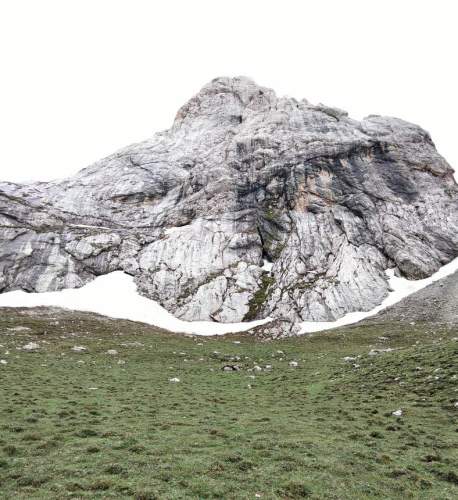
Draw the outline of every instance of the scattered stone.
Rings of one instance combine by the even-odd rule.
[[[6,360],[2,359],[0,360],[0,364],[5,365],[9,364],[8,363]]]
[[[228,372],[239,371],[240,369],[240,367],[236,365],[224,365],[222,368],[223,371]]]
[[[114,349],[109,349],[108,351],[107,349],[107,354],[111,355],[115,356],[113,355],[118,355],[118,351]]]
[[[403,411],[400,409],[397,410],[392,412],[392,415],[396,417],[401,417],[403,415]]]
[[[40,348],[39,344],[35,342],[29,342],[29,343],[23,346],[22,349],[25,350],[31,351],[36,350]]]
[[[170,378],[169,381],[169,382],[174,383],[179,383],[180,381],[181,380],[177,377],[172,377],[174,378]]]
[[[289,366],[294,368],[298,366],[298,363],[295,361],[290,361],[289,364]]]
[[[391,348],[387,348],[385,349],[371,349],[368,354],[370,356],[375,356],[381,354],[391,352],[395,350]]]
[[[356,361],[357,358],[355,357],[349,356],[345,356],[343,359],[343,361],[347,362]]]
[[[118,365],[124,365],[126,362],[123,360],[118,360]]]
[[[87,350],[87,348],[83,346],[73,346],[71,350],[75,352],[82,352]]]
[[[262,369],[259,365],[255,365],[253,368],[253,370],[258,372],[262,371]]]

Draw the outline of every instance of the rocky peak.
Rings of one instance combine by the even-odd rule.
[[[174,132],[183,127],[194,128],[203,126],[205,120],[207,129],[213,129],[217,127],[237,127],[243,120],[247,112],[266,110],[275,105],[277,98],[272,90],[259,86],[249,78],[243,77],[230,78],[226,77],[221,77],[213,80],[205,86],[179,110],[176,116],[173,128]]]

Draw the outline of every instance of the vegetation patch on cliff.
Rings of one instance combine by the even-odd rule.
[[[249,302],[249,310],[245,316],[243,321],[250,321],[255,320],[262,307],[265,303],[269,295],[271,286],[273,285],[275,281],[274,277],[269,274],[265,273],[261,276],[261,282],[260,287],[255,293]]]

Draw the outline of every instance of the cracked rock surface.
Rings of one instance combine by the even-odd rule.
[[[98,276],[120,269],[134,276],[140,293],[155,300],[181,319],[234,322],[270,316],[294,321],[327,321],[337,319],[348,312],[369,310],[380,303],[389,291],[384,270],[394,267],[407,279],[425,278],[458,255],[458,190],[451,167],[437,152],[428,133],[417,126],[394,118],[371,116],[356,122],[342,110],[282,97],[244,77],[214,79],[179,110],[172,127],[143,142],[126,147],[65,180],[23,185],[0,182],[0,292],[18,289],[41,292],[81,286]]]

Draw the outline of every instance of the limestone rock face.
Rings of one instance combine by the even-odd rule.
[[[361,121],[351,120],[343,110],[278,96],[271,90],[261,87],[245,77],[214,79],[178,111],[173,127],[143,142],[131,145],[79,172],[76,176],[62,181],[22,185],[0,182],[0,291],[19,289],[42,292],[81,286],[99,275],[122,269],[135,277],[139,292],[157,301],[181,319],[229,322],[266,317],[322,321],[335,319],[350,311],[369,310],[381,302],[389,290],[384,271],[395,266],[407,279],[425,278],[458,255],[458,190],[451,167],[437,152],[428,133],[417,126],[394,118],[370,116]]]

